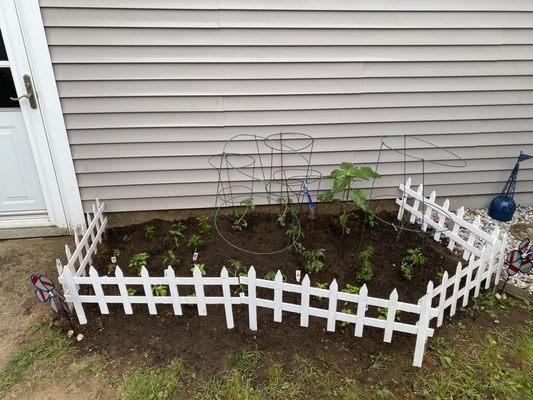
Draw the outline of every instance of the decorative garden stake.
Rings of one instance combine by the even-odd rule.
[[[72,331],[75,332],[76,330],[70,318],[69,311],[64,297],[56,288],[56,286],[52,279],[44,275],[31,274],[30,279],[31,283],[34,288],[34,292],[37,299],[40,303],[47,304],[55,314],[65,316]]]
[[[302,195],[307,197],[309,206],[309,218],[313,219],[315,216],[315,210],[313,201],[307,185],[304,185],[302,193]]]
[[[519,243],[518,248],[509,252],[506,258],[505,264],[507,268],[507,278],[502,286],[501,291],[502,292],[509,278],[517,273],[530,274],[532,270],[533,264],[533,246],[531,246],[529,238],[525,238]]]
[[[531,155],[525,154],[521,151],[516,163],[501,193],[491,201],[491,202],[488,214],[493,218],[499,221],[505,222],[511,220],[516,209],[516,204],[513,198],[515,193],[515,189],[519,168],[520,162],[533,158]]]

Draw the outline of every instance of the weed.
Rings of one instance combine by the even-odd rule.
[[[168,292],[168,286],[166,285],[157,285],[152,287],[152,289],[155,296],[167,296]]]
[[[125,243],[129,242],[130,240],[131,242],[131,236],[127,234],[125,234],[124,236],[123,234],[122,241]]]
[[[196,218],[198,225],[200,228],[201,233],[207,235],[211,232],[213,226],[209,223],[210,219],[207,215],[202,215]]]
[[[276,272],[274,271],[270,271],[265,274],[264,279],[273,281],[275,280]]]
[[[317,249],[315,250],[305,250],[303,253],[303,257],[305,258],[306,262],[305,268],[306,272],[311,273],[317,273],[324,269],[325,265],[324,263],[325,251],[324,249]]]
[[[144,232],[146,238],[150,240],[154,239],[155,235],[155,227],[151,225],[149,225],[145,227]]]
[[[130,373],[126,375],[119,389],[119,400],[135,400],[139,399],[156,400],[162,400],[175,397],[174,396],[181,386],[185,373],[185,368],[182,360],[178,358],[173,360],[168,367],[159,370],[153,367],[142,365],[135,368]]]
[[[371,367],[377,369],[383,368],[384,367],[391,363],[392,359],[392,357],[382,352],[378,352],[378,353],[373,354],[370,356],[372,364]]]
[[[351,309],[347,308],[343,308],[339,311],[342,313],[351,314],[349,315],[354,315],[354,311]],[[345,328],[349,326],[350,324],[350,322],[344,321],[340,321],[339,324],[341,327]]]
[[[113,275],[115,272],[117,265],[112,263],[109,263],[107,266],[107,275]]]
[[[378,307],[377,312],[378,310],[378,314],[377,319],[384,320],[386,320],[388,315],[388,308],[384,307]],[[396,314],[394,320],[396,321],[400,321],[400,316],[399,318],[400,311],[396,311]]]
[[[135,296],[137,294],[137,290],[132,288],[128,288],[127,291],[128,296]]]
[[[206,269],[205,264],[201,263],[195,263],[191,269],[190,271],[193,272],[196,266],[200,271],[202,276],[205,276],[206,274]]]
[[[179,240],[185,238],[185,232],[187,228],[186,227],[182,222],[178,222],[177,224],[171,225],[173,229],[169,230],[169,234],[170,234],[173,241],[177,248],[178,246],[179,248]]]
[[[194,252],[198,252],[200,250],[204,243],[202,239],[201,239],[199,235],[194,234],[189,238],[188,243],[188,247],[194,250]]]
[[[244,207],[244,210],[239,210],[235,212],[235,217],[234,221],[232,225],[232,229],[239,231],[243,231],[248,225],[246,218],[245,220],[246,215],[250,213],[254,210],[255,206],[252,199],[250,198],[242,201],[240,205]]]
[[[141,252],[143,253],[138,253],[133,255],[128,264],[130,268],[132,268],[137,271],[138,275],[140,275],[143,266],[147,268],[150,255],[145,252]]]
[[[249,349],[243,348],[240,353],[229,356],[229,361],[233,368],[237,369],[241,373],[246,376],[253,376],[256,370],[259,366],[260,361],[263,356],[262,352],[256,349]]]
[[[423,254],[421,249],[422,248],[418,247],[414,249],[408,249],[407,252],[408,254],[402,259],[401,263],[400,268],[404,276],[408,280],[412,280],[414,276],[414,269],[415,267],[424,265],[427,259]]]
[[[369,259],[374,255],[374,250],[372,246],[368,246],[366,249],[362,250],[357,254],[357,258],[362,262],[362,266],[360,270],[356,273],[356,278],[359,282],[364,283],[368,282],[372,279],[373,275],[373,267]]]
[[[122,252],[118,249],[114,249],[113,252],[113,256],[117,258],[120,257],[121,253]]]
[[[168,250],[163,259],[163,265],[172,266],[172,265],[176,265],[177,266],[180,260],[179,258],[172,250]]]

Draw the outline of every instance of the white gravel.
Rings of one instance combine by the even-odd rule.
[[[472,223],[477,215],[479,215],[481,219],[481,223],[480,228],[490,233],[495,229],[496,225],[499,226],[501,236],[505,232],[509,232],[511,225],[519,223],[529,223],[533,222],[533,207],[529,206],[522,206],[518,205],[511,221],[507,222],[503,222],[497,221],[488,216],[488,208],[476,209],[465,209],[464,219]],[[528,291],[529,293],[533,294],[533,274],[527,275],[519,273],[510,278],[508,283]],[[510,234],[508,234],[506,250],[509,251],[517,248],[519,241]],[[506,270],[504,267],[503,277],[506,278]]]

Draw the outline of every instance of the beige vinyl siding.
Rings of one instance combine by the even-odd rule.
[[[465,159],[469,165],[463,169],[426,165],[424,183],[442,196],[489,195],[500,191],[521,149],[533,155],[533,3],[529,0],[408,0],[399,2],[394,0],[203,0],[41,0],[42,12],[82,198],[86,207],[97,196],[105,200],[112,211],[205,207],[213,206],[217,175],[208,164],[209,157],[220,152],[226,140],[237,134],[265,135],[286,130],[308,133],[315,138],[314,167],[326,175],[342,160],[371,166],[376,162],[380,136],[413,134],[447,148]],[[392,196],[403,175],[402,155],[388,153],[382,160],[376,195]],[[533,199],[533,161],[522,165],[517,188],[523,199]],[[428,159],[442,156],[442,152],[422,145],[412,151]],[[422,180],[420,163],[408,163],[406,168],[417,183]],[[253,149],[249,141],[241,141],[232,147],[247,154]]]

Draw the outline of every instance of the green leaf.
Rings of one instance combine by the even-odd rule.
[[[366,166],[359,169],[358,176],[362,179],[367,180],[371,178],[380,178],[380,175],[375,172],[372,168]]]
[[[350,193],[350,200],[356,205],[365,211],[368,207],[367,206],[367,197],[365,192],[359,189],[355,190]]]

